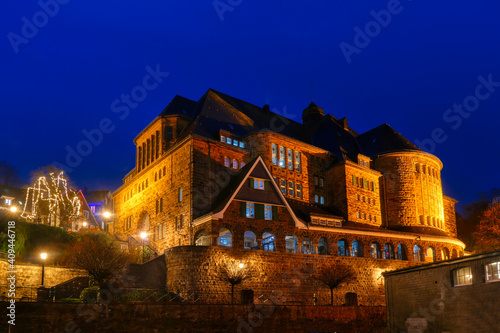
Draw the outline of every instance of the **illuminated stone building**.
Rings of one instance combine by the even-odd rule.
[[[360,135],[350,127],[346,118],[339,119],[312,103],[302,112],[302,124],[272,112],[268,105],[259,107],[210,89],[197,103],[177,95],[166,107],[134,140],[136,147],[136,167],[125,176],[123,185],[112,194],[116,215],[112,231],[117,235],[137,240],[143,230],[149,234],[149,246],[159,254],[180,251],[177,246],[200,245],[233,249],[235,253],[259,253],[260,259],[279,255],[282,261],[303,256],[336,258],[356,263],[369,262],[372,267],[388,270],[395,265],[399,268],[425,261],[434,261],[463,255],[464,244],[456,238],[455,200],[443,195],[441,183],[442,162],[435,156],[422,151],[385,123]],[[173,287],[175,282],[169,280],[168,284]]]

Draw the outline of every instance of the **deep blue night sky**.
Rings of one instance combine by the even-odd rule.
[[[82,131],[95,129],[106,118],[112,122],[112,128],[69,175],[80,187],[117,189],[123,176],[134,167],[134,137],[155,118],[176,94],[197,100],[211,88],[260,106],[266,104],[300,122],[302,110],[310,103],[312,81],[314,101],[337,118],[347,116],[350,126],[360,133],[386,122],[412,141],[428,139],[436,128],[442,128],[438,143],[433,151],[444,163],[442,178],[445,193],[464,204],[475,199],[476,193],[500,186],[498,146],[500,93],[500,55],[499,2],[476,3],[449,0],[436,2],[418,0],[386,1],[250,1],[246,0],[194,1],[118,1],[96,2],[63,0],[55,14],[54,0],[47,0],[47,9],[53,17],[40,13],[42,6],[36,1],[8,2],[1,12],[1,68],[0,105],[2,110],[0,160],[5,160],[21,171],[26,180],[31,170],[55,161],[66,165],[67,145],[74,150],[85,137]],[[169,73],[126,117],[113,111],[111,104],[123,94],[128,94],[143,82],[148,67]],[[390,18],[381,14],[384,27],[377,23],[372,13],[390,8]],[[477,97],[478,76],[495,81],[486,88],[479,88],[480,101]],[[465,100],[474,111],[446,111]],[[357,49],[346,60],[340,44]],[[356,27],[372,36],[356,38]]]

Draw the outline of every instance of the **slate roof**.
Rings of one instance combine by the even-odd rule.
[[[311,222],[311,214],[315,214],[320,215],[329,216],[333,218],[343,219],[342,214],[329,207],[313,204],[292,199],[286,198],[290,206],[298,218],[307,223]]]
[[[339,120],[330,114],[325,114],[313,129],[291,119],[286,118],[265,108],[257,106],[214,90],[209,89],[198,102],[176,95],[159,116],[175,115],[183,115],[193,119],[177,140],[181,140],[187,136],[193,134],[213,139],[218,139],[219,131],[223,130],[241,138],[258,132],[271,131],[318,147],[327,150],[335,156],[339,163],[348,160],[357,161],[357,155],[361,153],[371,158],[384,153],[399,151],[421,151],[420,149],[387,124],[381,125],[360,135],[351,128],[343,126],[345,118]]]
[[[90,191],[83,193],[88,204],[96,203],[102,203],[110,192],[109,190],[101,190],[97,191]]]

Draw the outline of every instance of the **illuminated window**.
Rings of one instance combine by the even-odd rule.
[[[414,256],[414,261],[424,261],[424,255],[421,247],[417,245],[415,245],[413,250]]]
[[[255,218],[255,210],[254,203],[252,202],[246,202],[246,217],[249,218]]]
[[[361,216],[360,212],[357,212],[356,214],[357,218],[361,218]]]
[[[227,167],[231,166],[230,165],[230,159],[228,157],[224,157],[224,165]]]
[[[264,232],[263,234],[262,243],[262,249],[265,251],[275,251],[275,244],[274,242],[275,236],[268,232]]]
[[[296,236],[294,235],[290,235],[285,237],[286,248],[286,252],[289,253],[298,253],[299,251],[298,244],[298,240]]]
[[[301,153],[296,151],[295,154],[295,170],[299,172],[301,171]]]
[[[264,180],[254,179],[253,184],[253,188],[263,190],[265,189],[265,182]]]
[[[272,220],[272,206],[270,205],[264,205],[264,219],[268,220]]]
[[[357,177],[353,175],[352,176],[352,183],[354,186],[358,186],[358,177]]]
[[[232,143],[232,139],[228,137],[227,139],[226,137],[226,143],[231,145]]]
[[[296,194],[297,198],[302,198],[302,185],[298,183],[296,185]]]
[[[318,195],[315,195],[314,198],[315,203],[318,203],[319,199]]]
[[[294,182],[290,181],[288,183],[288,192],[289,196],[293,197],[294,195]]]
[[[272,144],[272,164],[277,165],[277,146],[276,144]]]
[[[453,270],[453,285],[456,286],[471,285],[472,283],[472,278],[471,267],[461,267],[463,268],[458,268]]]
[[[490,282],[495,281],[500,281],[500,262],[496,262],[492,263],[485,265],[486,279],[487,283],[489,280]]]
[[[221,135],[220,137],[220,141],[225,143],[226,141],[226,137]]]
[[[245,148],[245,143],[242,141],[239,142],[239,147],[241,148]]]
[[[397,259],[400,260],[407,260],[406,252],[405,249],[401,243],[397,248]]]
[[[222,228],[221,230],[220,228],[219,236],[217,240],[217,244],[218,246],[227,247],[232,247],[232,235],[230,230],[226,228]]]
[[[324,204],[324,197],[322,196],[320,196],[320,204]]]
[[[384,247],[384,259],[388,259],[393,260],[394,258],[394,253],[393,248],[391,244],[387,243]]]
[[[7,205],[11,205],[12,201],[11,203],[11,199],[5,199],[6,206]]]
[[[233,139],[233,146],[234,146],[238,147],[239,145],[239,141],[235,139]]]
[[[244,236],[244,249],[258,250],[258,244],[255,233],[251,231],[245,231]]]
[[[281,179],[280,182],[280,189],[281,191],[285,196],[286,192],[286,181],[285,179]]]
[[[349,256],[349,250],[348,245],[346,240],[339,240],[337,244],[338,250],[338,256]]]
[[[279,146],[279,166],[283,168],[285,168],[285,148],[281,146]]]
[[[370,247],[371,257],[372,258],[376,259],[380,259],[381,257],[380,248],[378,244],[376,243],[372,243]]]
[[[351,256],[356,257],[363,257],[363,249],[362,242],[361,244],[358,240],[354,240],[352,244],[351,255]]]
[[[238,169],[238,161],[237,160],[233,160],[232,163],[233,170],[234,169]]]
[[[293,170],[293,150],[291,149],[287,149],[287,162],[288,168],[289,170]]]

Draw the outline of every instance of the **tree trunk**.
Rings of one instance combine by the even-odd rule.
[[[234,295],[233,297],[234,293],[234,286],[232,283],[231,288],[231,304],[235,303],[234,302]]]

